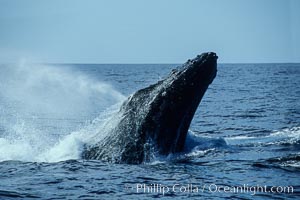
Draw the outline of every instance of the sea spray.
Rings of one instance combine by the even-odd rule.
[[[108,84],[94,79],[87,75],[75,70],[70,66],[66,66],[22,63],[18,65],[2,66],[0,77],[0,98],[2,103],[0,106],[0,161],[7,160],[37,161],[52,162],[69,159],[78,159],[82,145],[88,138],[96,135],[101,136],[101,129],[102,125],[117,108],[111,106],[123,101],[125,97]],[[93,121],[90,125],[89,121]]]
[[[1,70],[1,75],[0,96],[7,102],[18,106],[18,113],[25,112],[31,114],[52,114],[61,117],[67,117],[77,115],[81,112],[85,114],[89,114],[95,110],[102,110],[113,104],[118,102],[124,99],[124,96],[115,90],[111,85],[95,80],[90,77],[67,66],[57,66],[26,64],[22,64],[17,66],[11,66]]]

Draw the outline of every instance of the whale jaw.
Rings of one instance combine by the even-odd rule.
[[[153,150],[158,154],[165,155],[183,151],[187,133],[195,112],[206,90],[215,77],[217,72],[217,57],[215,53],[204,53],[189,61],[171,72],[165,79],[136,92],[127,99],[122,105],[118,114],[121,119],[119,122],[105,138],[92,145],[86,147],[82,155],[83,159],[97,159],[117,163],[127,163],[136,164],[149,161]]]

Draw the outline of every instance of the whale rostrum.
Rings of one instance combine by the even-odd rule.
[[[127,163],[136,164],[149,161],[154,154],[166,155],[183,151],[187,133],[195,112],[205,92],[215,77],[217,72],[217,55],[212,52],[204,53],[191,60],[189,60],[181,66],[175,69],[164,79],[143,89],[139,90],[129,97],[122,105],[118,114],[121,116],[118,122],[106,136],[97,142],[86,146],[82,154],[82,159],[95,159],[118,163]]]

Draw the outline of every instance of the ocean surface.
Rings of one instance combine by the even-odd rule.
[[[210,86],[200,104],[192,122],[186,143],[186,151],[180,154],[157,158],[154,162],[137,165],[107,163],[95,160],[81,160],[80,155],[84,144],[105,132],[105,125],[117,111],[122,101],[135,91],[163,79],[178,64],[92,64],[60,65],[32,64],[23,62],[18,64],[0,65],[0,199],[147,199],[155,198],[170,199],[300,199],[300,64],[219,64],[217,77]]]

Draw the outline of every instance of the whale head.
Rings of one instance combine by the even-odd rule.
[[[168,77],[154,85],[150,86],[152,90],[152,101],[148,103],[149,109],[143,123],[142,131],[146,133],[146,137],[150,138],[155,145],[159,153],[166,155],[166,154],[179,152],[183,150],[187,133],[195,112],[206,90],[216,76],[217,70],[217,55],[211,52],[209,53],[204,53],[191,60],[189,60],[180,67],[172,71]]]

